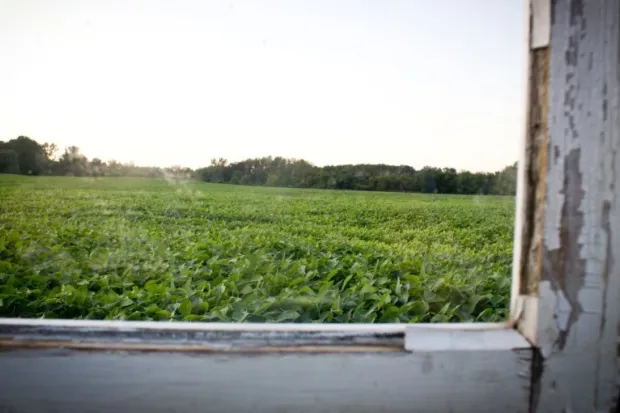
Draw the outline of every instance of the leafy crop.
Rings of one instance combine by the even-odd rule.
[[[506,319],[510,288],[514,198],[508,197],[402,194],[228,186],[193,182],[182,184],[156,180],[121,178],[77,178],[0,176],[0,316],[23,317],[254,322],[432,322],[497,321]]]

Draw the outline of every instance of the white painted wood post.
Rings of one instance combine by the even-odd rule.
[[[524,232],[528,238],[523,242],[530,247],[522,253],[520,278],[520,301],[522,305],[518,328],[538,349],[532,371],[532,412],[610,412],[618,402],[618,334],[620,327],[620,70],[620,3],[616,0],[556,0],[551,3],[549,42],[545,42],[544,33],[538,33],[531,52],[532,77],[526,182],[531,197]],[[539,29],[546,27],[545,18],[538,17]],[[535,11],[538,1],[533,0],[531,9]]]

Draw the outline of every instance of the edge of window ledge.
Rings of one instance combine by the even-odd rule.
[[[397,352],[507,350],[530,348],[529,344],[510,322],[496,323],[376,324],[312,324],[172,322],[142,321],[74,320],[51,319],[0,318],[0,349],[41,349],[102,351],[155,352],[160,351],[194,353],[214,352],[287,353]]]
[[[61,319],[29,318],[0,318],[0,327],[13,326],[36,327],[58,327],[80,329],[91,329],[166,330],[206,331],[236,332],[240,331],[255,332],[339,332],[387,334],[404,333],[407,328],[413,328],[457,330],[472,330],[503,329],[512,328],[512,321],[492,323],[483,322],[449,323],[299,323],[242,323],[166,321],[148,321]]]

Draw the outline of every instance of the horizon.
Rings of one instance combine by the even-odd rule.
[[[475,172],[494,172],[514,163],[524,129],[525,39],[524,11],[521,2],[458,1],[372,2],[235,1],[215,2],[182,1],[177,3],[130,1],[126,3],[64,0],[52,4],[39,0],[12,3],[0,18],[0,56],[9,63],[0,67],[0,133],[9,140],[24,134],[39,142],[55,142],[61,150],[75,144],[87,157],[158,167],[181,165],[194,169],[207,166],[212,158],[224,158],[232,162],[267,156],[303,159],[317,166],[357,164],[377,164],[446,167]]]
[[[353,164],[347,163],[319,165],[307,159],[301,158],[287,158],[283,156],[275,155],[266,155],[267,158],[283,158],[288,160],[303,161],[308,162],[311,166],[320,168],[329,167],[367,165],[405,166],[411,167],[417,171],[421,170],[427,167],[440,169],[449,168],[453,168],[458,172],[465,171],[473,173],[493,173],[498,172],[507,167],[514,165],[517,161],[512,162],[497,170],[493,170],[489,171],[485,170],[459,169],[448,165],[427,165],[419,166],[404,164],[368,163],[363,163]],[[157,165],[140,164],[130,161],[125,162],[113,158],[107,159],[103,159],[96,157],[90,157],[83,153],[79,147],[80,153],[90,161],[97,159],[106,163],[115,162],[119,162],[123,164],[130,164],[133,166],[141,168],[159,168],[163,169],[172,168],[188,168],[195,171],[209,166],[211,160],[204,163],[204,165],[194,168],[181,164]],[[52,161],[58,161],[60,157],[66,148],[77,145],[69,145],[65,148],[58,148],[52,157]],[[233,160],[225,159],[228,165],[249,160],[263,158],[261,157],[253,157],[239,160]],[[21,135],[17,137],[23,137],[31,139],[41,145],[46,143],[53,144],[53,142],[40,141],[24,135]],[[7,142],[12,139],[7,140],[0,140],[0,143]],[[215,157],[216,160],[224,157]]]

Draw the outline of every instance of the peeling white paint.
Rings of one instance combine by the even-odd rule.
[[[550,41],[551,15],[551,0],[532,0],[531,2],[533,19],[531,39],[531,47],[535,49],[536,48],[548,46]]]
[[[538,325],[535,344],[539,347],[544,358],[548,358],[551,354],[553,350],[555,341],[556,340],[560,330],[555,318],[555,311],[557,307],[557,296],[549,281],[541,281],[539,287],[539,296],[545,299],[538,299]]]
[[[422,325],[408,327],[405,338],[405,350],[414,352],[423,351],[429,352],[448,351],[502,351],[520,349],[528,349],[530,345],[521,334],[512,328],[492,329],[443,329],[430,327],[426,328]]]
[[[556,291],[557,305],[554,310],[554,314],[556,314],[556,322],[557,326],[560,331],[567,331],[568,327],[569,319],[570,314],[573,309],[571,305],[566,296],[562,290]]]
[[[618,104],[620,92],[620,3],[616,0],[581,1],[577,0],[558,0],[553,2],[553,19],[550,44],[551,60],[549,111],[550,122],[547,185],[543,239],[545,250],[542,280],[540,280],[537,322],[520,328],[524,331],[536,330],[534,342],[540,347],[544,362],[534,411],[611,411],[618,393],[617,329],[620,321],[620,210],[616,182],[620,182],[620,108]]]

